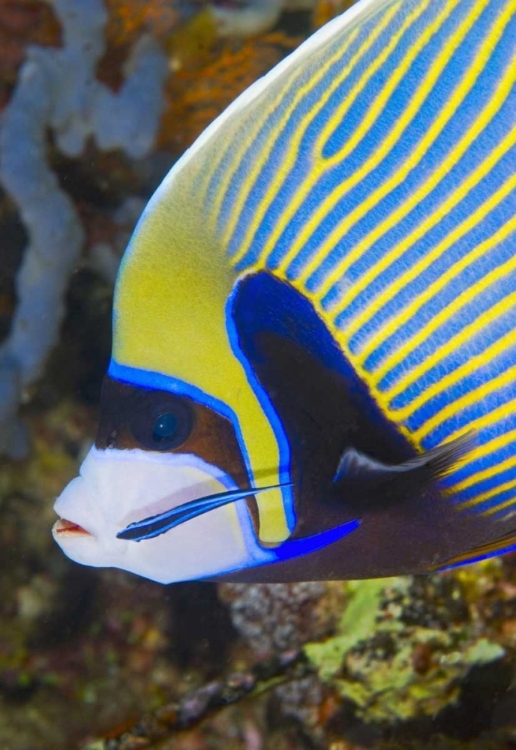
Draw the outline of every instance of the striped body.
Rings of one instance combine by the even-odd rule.
[[[57,499],[54,537],[68,555],[84,565],[115,566],[161,582],[206,578],[267,582],[358,578],[428,572],[516,549],[516,252],[516,3],[512,0],[363,0],[322,29],[227,109],[172,169],[147,206],[125,254],[116,284],[112,359],[101,397],[99,431],[78,476]]]
[[[446,480],[460,505],[482,513],[507,515],[516,508],[516,90],[516,7],[511,0],[388,0],[363,3],[352,23],[342,24],[340,18],[328,27],[325,40],[304,56],[302,65],[291,64],[223,126],[224,138],[208,138],[183,170],[182,188],[207,221],[236,276],[265,269],[289,283],[310,300],[355,371],[386,415],[417,449],[429,449],[472,429],[478,433],[478,446]]]

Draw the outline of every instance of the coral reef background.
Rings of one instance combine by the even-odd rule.
[[[224,107],[323,23],[352,3],[341,0],[273,0],[238,2],[187,0],[1,0],[0,5],[0,448],[0,727],[1,750],[33,750],[141,748],[279,750],[313,748],[339,750],[516,749],[516,556],[429,577],[345,583],[242,586],[195,583],[163,587],[118,571],[86,569],[69,562],[52,543],[53,499],[73,475],[94,434],[100,385],[110,351],[111,292],[120,257],[143,206],[170,166]]]

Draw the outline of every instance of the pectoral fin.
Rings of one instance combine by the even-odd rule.
[[[448,443],[441,445],[404,462],[394,465],[382,463],[352,448],[346,449],[341,458],[333,482],[336,487],[350,485],[371,488],[397,481],[404,486],[408,484],[417,486],[420,490],[432,485],[450,471],[464,455],[472,449],[476,441],[475,433],[470,432]]]

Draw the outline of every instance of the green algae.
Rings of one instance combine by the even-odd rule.
[[[349,599],[335,636],[322,643],[310,643],[305,646],[305,652],[322,680],[355,705],[357,714],[366,721],[392,724],[409,719],[434,715],[458,699],[462,682],[472,667],[487,664],[501,658],[505,652],[501,646],[477,635],[473,624],[468,620],[444,623],[440,621],[429,627],[413,622],[406,614],[409,608],[413,609],[418,593],[409,577],[348,583],[346,588]],[[429,601],[419,602],[422,622],[429,619],[424,607],[431,604],[432,587],[430,582],[426,595]]]
[[[349,600],[340,622],[338,630],[340,634],[321,643],[314,643],[305,645],[305,651],[310,660],[317,666],[319,675],[323,681],[328,681],[339,671],[344,657],[351,649],[374,634],[378,609],[386,582],[382,578],[368,581],[350,582],[346,586],[349,596]]]

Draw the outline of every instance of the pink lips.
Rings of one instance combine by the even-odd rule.
[[[59,519],[54,525],[53,531],[58,535],[88,536],[91,536],[90,532],[89,532],[79,525],[75,523],[69,521],[65,519]]]

